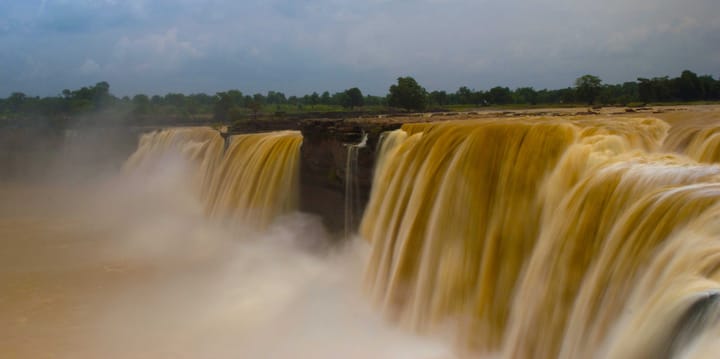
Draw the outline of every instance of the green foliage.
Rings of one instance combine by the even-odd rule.
[[[259,94],[256,94],[252,97],[246,97],[245,105],[253,114],[253,118],[256,119],[258,114],[262,108],[263,107],[264,99],[263,95],[258,93]]]
[[[430,106],[434,109],[469,110],[481,106],[491,106],[495,108],[519,108],[525,106],[575,106],[579,103],[628,106],[652,103],[706,103],[720,100],[720,81],[709,75],[698,75],[686,69],[678,77],[672,78],[668,76],[638,79],[620,84],[603,84],[597,76],[587,75],[578,78],[573,88],[535,90],[531,87],[520,87],[514,90],[499,85],[485,91],[463,86],[454,92],[434,91],[429,93],[411,77],[399,77],[386,96],[365,95],[356,87],[334,93],[326,91],[297,96],[287,96],[282,92],[270,91],[265,94],[246,95],[235,89],[210,95],[202,93],[193,94],[171,93],[164,95],[152,95],[140,94],[118,98],[110,93],[110,85],[104,81],[74,90],[64,89],[60,95],[40,98],[19,92],[12,93],[6,98],[0,98],[0,125],[35,124],[55,127],[96,116],[98,120],[107,121],[117,117],[137,124],[146,121],[184,120],[228,123],[253,117],[314,112],[336,112],[361,109],[366,112],[383,112],[390,106],[419,111]]]
[[[363,106],[364,104],[364,99],[361,91],[358,87],[354,87],[344,91],[341,102],[342,107],[352,109],[356,107]]]
[[[523,104],[527,104],[534,105],[538,103],[538,92],[531,87],[522,87],[516,89],[514,93],[514,103]]]
[[[441,106],[439,107],[445,106],[449,104],[449,98],[447,92],[443,91],[433,91],[429,94],[428,98],[431,106]]]
[[[386,97],[382,96],[365,95],[364,102],[363,106],[367,107],[368,106],[376,106],[374,107],[383,106],[387,106],[387,102]]]
[[[265,102],[269,104],[283,104],[287,102],[286,96],[282,92],[270,91],[269,91],[266,97]]]
[[[388,101],[390,106],[403,108],[407,110],[414,110],[419,111],[425,109],[428,95],[426,90],[416,82],[415,78],[409,77],[398,77],[396,85],[392,85],[389,90]]]
[[[468,88],[469,87],[463,86],[456,91],[457,101],[458,103],[465,104],[469,104],[473,103],[473,91]]]
[[[91,87],[83,87],[77,90],[73,91],[66,89],[62,91],[63,96],[65,103],[66,110],[71,113],[83,113],[102,109],[111,106],[116,99],[109,93],[110,86],[107,82],[103,81]]]
[[[23,105],[26,103],[27,97],[24,93],[20,92],[14,92],[8,97],[6,101],[8,110],[11,112],[19,112],[23,109]]]
[[[148,96],[144,94],[137,94],[132,98],[132,102],[134,106],[134,113],[139,114],[145,114],[149,113],[150,109],[150,100]]]
[[[575,84],[578,100],[586,101],[588,105],[592,105],[600,94],[602,87],[602,82],[599,77],[587,74],[580,77],[576,79]]]
[[[513,99],[511,90],[507,87],[502,87],[498,86],[494,87],[488,91],[487,97],[490,103],[497,104],[507,104],[512,103]]]
[[[245,120],[247,117],[245,111],[242,110],[242,108],[236,106],[236,107],[231,108],[228,113],[228,118],[232,124],[233,121],[234,122]]]
[[[229,113],[232,108],[236,106],[235,102],[232,95],[227,92],[220,92],[216,94],[216,101],[214,106],[213,115],[214,120],[224,124],[230,120]]]

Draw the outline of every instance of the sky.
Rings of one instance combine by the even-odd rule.
[[[366,94],[384,95],[399,76],[412,76],[427,89],[454,91],[463,86],[483,91],[495,86],[549,88],[571,87],[576,78],[587,73],[598,76],[606,83],[619,83],[640,77],[677,76],[685,69],[720,77],[720,0],[261,0],[0,0],[0,98],[18,90],[30,95],[48,96],[107,80],[114,95],[216,92],[235,88],[247,93],[278,91],[294,95],[359,87]]]

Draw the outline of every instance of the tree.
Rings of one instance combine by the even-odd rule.
[[[639,96],[639,84],[634,81],[629,81],[622,84],[622,94],[619,102],[626,105],[630,102],[638,100]]]
[[[237,113],[237,109],[239,106],[238,102],[243,100],[241,91],[236,90],[229,90],[231,91],[219,92],[215,95],[216,100],[213,110],[215,121],[225,123],[231,120],[231,112]]]
[[[315,106],[320,103],[320,96],[317,92],[313,92],[309,97],[308,95],[307,103],[314,109]],[[328,99],[329,97],[329,92],[328,94]]]
[[[654,99],[653,88],[651,80],[646,78],[637,78],[638,86],[638,97],[643,103],[647,103]]]
[[[471,101],[471,103],[477,106],[483,105],[487,103],[487,93],[486,93],[482,91],[474,91],[474,89],[470,97]]]
[[[344,91],[344,95],[346,95],[342,98],[342,102],[341,104],[343,107],[353,109],[354,107],[363,106],[364,102],[363,94],[359,88],[354,87]]]
[[[592,105],[600,93],[602,86],[602,82],[600,78],[592,75],[586,74],[576,79],[575,83],[576,87],[577,96],[579,100],[587,101],[588,105]]]
[[[698,78],[702,94],[704,100],[711,100],[717,98],[717,96],[715,93],[715,88],[717,88],[716,83],[712,76],[708,75],[703,75]]]
[[[14,92],[7,98],[7,103],[10,111],[16,113],[20,111],[27,100],[28,99],[27,95],[21,92]]]
[[[150,106],[150,101],[148,96],[144,94],[138,94],[133,96],[132,101],[134,107],[133,112],[136,114],[145,114],[149,112]]]
[[[163,101],[163,97],[158,95],[152,95],[154,96],[150,97],[150,101],[153,105],[158,106],[162,105]]]
[[[366,105],[377,106],[386,105],[386,99],[385,97],[369,95],[366,95],[364,101],[364,106]]]
[[[529,104],[533,105],[537,104],[538,94],[532,87],[519,87],[514,92],[515,102],[521,104]]]
[[[342,106],[345,101],[346,95],[344,91],[340,92],[337,92],[332,95],[330,99],[330,105],[340,105]]]
[[[415,110],[419,111],[424,109],[427,104],[427,91],[421,86],[413,78],[408,76],[409,77],[398,77],[396,85],[392,85],[389,89],[388,101],[390,106],[403,108],[407,110]]]
[[[321,96],[319,100],[319,103],[324,105],[328,105],[331,104],[331,97],[329,91],[324,91]]]
[[[437,106],[444,106],[448,104],[448,95],[446,91],[434,91],[429,94],[429,98],[432,105]]]
[[[167,105],[174,106],[172,107],[179,108],[183,108],[185,104],[186,98],[184,94],[180,93],[169,93],[164,96],[163,102]]]
[[[473,91],[468,88],[469,87],[463,86],[456,91],[457,101],[461,104],[470,104],[473,102],[472,99]]]
[[[231,89],[233,90],[229,90],[225,93],[228,95],[234,106],[242,106],[244,102],[244,96],[242,92],[241,91],[236,89]]]
[[[704,96],[702,85],[698,75],[688,70],[684,70],[679,78],[675,79],[675,86],[676,96],[684,101],[697,100],[702,99]]]
[[[103,107],[109,105],[112,100],[112,97],[109,92],[110,86],[106,81],[101,81],[96,84],[91,90],[93,94],[92,99],[96,109],[102,108]]]
[[[246,101],[245,106],[252,111],[253,115],[253,119],[257,120],[257,116],[260,111],[262,108],[265,101],[264,95],[257,93],[250,98],[246,98]]]
[[[496,86],[489,90],[487,95],[490,103],[495,104],[506,104],[511,103],[513,99],[511,90],[507,87]]]
[[[289,96],[287,100],[288,105],[297,106],[299,106],[300,105],[299,100],[297,96],[291,95],[293,96]]]
[[[281,92],[275,91],[269,91],[266,97],[267,103],[270,104],[278,105],[287,103],[287,99],[285,94]]]

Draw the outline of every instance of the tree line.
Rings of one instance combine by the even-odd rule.
[[[328,90],[321,93],[315,92],[301,96],[287,96],[282,92],[270,91],[265,94],[247,94],[235,89],[210,94],[200,93],[195,94],[169,93],[163,96],[139,94],[133,96],[116,97],[110,91],[110,85],[105,81],[75,90],[64,89],[59,96],[39,97],[16,92],[5,98],[0,98],[0,119],[5,120],[49,118],[60,119],[80,117],[88,114],[113,113],[124,118],[139,120],[154,116],[226,122],[252,118],[264,113],[284,114],[290,112],[319,112],[373,109],[379,111],[398,109],[409,111],[444,110],[457,108],[505,105],[620,105],[698,101],[720,101],[720,80],[708,75],[700,76],[686,69],[677,77],[640,78],[620,84],[605,84],[597,76],[585,75],[578,78],[572,87],[551,90],[547,89],[537,90],[531,87],[520,87],[513,90],[508,87],[497,86],[485,91],[462,86],[454,92],[440,91],[428,91],[412,77],[399,77],[384,96],[365,95],[356,87],[331,94]]]

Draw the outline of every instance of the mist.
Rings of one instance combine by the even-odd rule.
[[[0,190],[0,290],[0,317],[8,319],[0,329],[0,357],[151,358],[452,358],[449,344],[444,339],[417,336],[388,324],[377,309],[371,306],[361,286],[368,245],[359,239],[340,244],[328,237],[318,218],[298,212],[281,217],[265,231],[222,224],[208,219],[191,181],[194,168],[179,156],[165,156],[154,169],[122,173],[113,165],[74,160],[65,152],[53,162],[70,166],[56,166],[52,178],[71,178],[79,163],[91,165],[82,181],[44,181],[40,183],[7,182]]]

